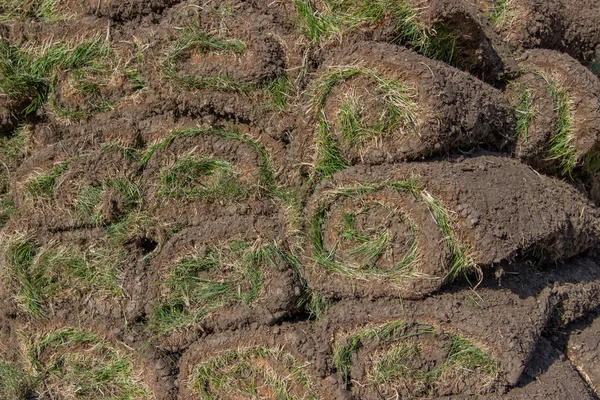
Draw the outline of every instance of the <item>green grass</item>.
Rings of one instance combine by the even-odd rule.
[[[33,176],[24,186],[25,191],[34,199],[49,199],[53,197],[55,188],[56,179],[68,168],[69,162],[61,162],[48,171],[46,172],[36,172]]]
[[[289,100],[296,94],[296,88],[286,72],[267,82],[238,82],[231,79],[223,70],[217,76],[201,76],[196,74],[180,72],[179,64],[187,61],[194,56],[202,57],[210,54],[229,55],[242,55],[247,48],[244,42],[236,38],[226,38],[217,33],[207,32],[197,24],[193,24],[182,29],[174,43],[170,46],[162,67],[164,73],[167,78],[176,84],[186,88],[196,89],[211,88],[218,90],[242,93],[246,94],[258,90],[263,90],[269,99],[266,108],[281,112],[286,110]]]
[[[253,243],[246,241],[231,241],[223,246],[207,248],[203,253],[197,254],[178,260],[160,285],[169,291],[169,295],[156,306],[150,320],[150,325],[155,331],[165,334],[187,327],[199,322],[210,313],[227,305],[242,304],[252,304],[261,297],[264,291],[262,275],[265,268],[276,268],[280,260],[285,260],[285,256],[272,245]]]
[[[365,185],[338,189],[322,203],[313,216],[309,230],[309,238],[313,251],[313,257],[316,264],[328,271],[346,276],[362,279],[374,279],[392,282],[404,279],[413,275],[419,252],[416,239],[419,227],[415,226],[409,221],[413,234],[408,252],[391,268],[383,270],[375,266],[375,261],[391,246],[389,232],[375,228],[364,231],[357,231],[354,226],[354,220],[358,214],[346,211],[342,215],[342,227],[329,227],[336,230],[338,238],[330,250],[324,247],[323,231],[327,226],[326,219],[329,208],[342,198],[364,196],[389,187],[401,193],[408,193],[426,204],[443,237],[444,254],[449,261],[448,273],[442,278],[448,282],[460,276],[467,277],[475,268],[468,256],[468,249],[461,246],[452,226],[454,225],[450,212],[417,183],[416,179],[405,181],[390,182],[374,186]],[[346,251],[352,259],[344,259],[338,255],[339,246],[344,244],[350,248]],[[359,212],[369,212],[369,205],[365,203]]]
[[[42,335],[27,335],[26,350],[35,375],[43,381],[44,392],[52,398],[89,399],[112,399],[129,400],[150,398],[150,395],[141,382],[140,371],[136,370],[131,357],[107,343],[96,334],[86,331],[75,329],[62,329]]]
[[[74,204],[75,208],[79,214],[86,222],[96,226],[100,226],[105,222],[105,218],[103,214],[108,210],[103,210],[105,197],[112,193],[119,202],[119,215],[111,215],[118,220],[125,217],[125,215],[136,210],[141,205],[141,195],[139,185],[127,178],[120,178],[118,179],[110,179],[101,181],[95,184],[85,186],[79,192]]]
[[[291,98],[296,94],[296,87],[287,73],[283,73],[278,77],[267,84],[266,89],[270,97],[270,104],[268,107],[276,111],[285,111]]]
[[[80,248],[76,246],[60,246],[52,243],[41,247],[25,236],[18,236],[9,239],[4,250],[2,262],[3,270],[8,272],[16,299],[24,311],[32,317],[39,318],[47,316],[52,304],[60,298],[69,296],[75,291],[94,293],[99,295],[118,296],[122,294],[121,282],[123,270],[124,250],[118,250],[100,247]]]
[[[190,387],[196,398],[204,400],[226,398],[272,398],[280,400],[302,400],[317,399],[317,394],[314,389],[309,376],[305,371],[306,365],[302,365],[291,355],[279,348],[265,347],[253,347],[226,351],[196,365],[191,375]]]
[[[34,398],[33,395],[39,389],[39,380],[30,374],[29,374],[21,367],[9,362],[0,360],[0,399],[10,400],[11,399],[25,399]]]
[[[378,231],[374,228],[363,232],[355,230],[354,221],[357,214],[345,212],[342,216],[342,223],[346,226],[338,227],[338,239],[331,249],[325,249],[323,235],[323,230],[326,226],[325,221],[329,207],[337,201],[346,197],[368,194],[380,189],[375,187],[357,187],[338,190],[335,195],[322,205],[312,218],[309,236],[312,244],[315,261],[318,265],[332,272],[348,276],[365,279],[394,280],[405,274],[411,272],[411,267],[416,260],[418,252],[414,235],[412,241],[410,248],[402,259],[395,264],[393,268],[382,270],[375,266],[375,262],[391,246],[389,234],[386,230]],[[341,258],[337,253],[340,244],[346,244],[351,260]],[[370,207],[366,206],[361,212],[368,213]],[[413,226],[413,235],[417,234]]]
[[[449,32],[440,25],[432,27],[427,26],[420,20],[418,11],[409,5],[407,1],[387,0],[378,1],[358,0],[319,0],[320,10],[315,9],[310,0],[294,0],[294,4],[298,17],[298,25],[301,34],[314,44],[323,44],[333,41],[340,41],[344,35],[351,33],[367,32],[375,27],[390,24],[394,24],[394,36],[393,43],[404,45],[426,56],[435,58],[448,62],[453,61],[458,32]]]
[[[365,347],[375,345],[383,349],[370,355],[371,364],[364,383],[379,391],[382,387],[406,387],[416,396],[435,396],[438,387],[447,383],[460,381],[471,375],[476,375],[484,387],[494,384],[499,371],[499,364],[483,351],[464,338],[453,335],[440,336],[436,328],[426,324],[408,324],[396,320],[377,327],[363,329],[345,336],[341,340],[337,340],[333,350],[333,362],[336,369],[341,375],[346,386],[350,386],[351,380],[350,371],[356,352]],[[419,339],[426,335],[446,339],[448,352],[446,359],[434,369],[415,368],[426,355],[422,353]]]
[[[170,167],[161,170],[161,188],[158,195],[179,199],[194,200],[201,200],[212,202],[222,199],[234,200],[248,197],[248,190],[239,179],[240,172],[229,162],[221,159],[201,156],[197,157],[191,153],[179,159]]]
[[[529,139],[529,128],[531,123],[535,117],[536,113],[533,105],[531,92],[521,84],[514,82],[510,83],[518,90],[518,97],[515,104],[516,122],[515,136],[521,141],[527,143]]]
[[[417,117],[417,106],[414,100],[415,93],[396,80],[384,78],[370,69],[358,67],[336,67],[314,83],[310,90],[312,97],[309,108],[318,116],[319,122],[316,132],[317,158],[315,165],[315,171],[320,175],[325,177],[346,168],[350,165],[340,152],[340,144],[355,148],[365,146],[367,141],[376,142],[379,138],[392,134],[394,130],[413,125]],[[334,137],[331,125],[332,121],[327,121],[324,112],[329,97],[333,89],[344,82],[356,77],[364,77],[375,84],[374,95],[381,99],[382,105],[374,123],[368,123],[363,114],[360,99],[351,96],[346,98],[337,114],[337,121],[339,125],[340,137]]]
[[[177,137],[217,136],[232,141],[237,141],[249,146],[258,154],[260,162],[259,169],[255,175],[255,183],[247,184],[242,182],[237,178],[241,171],[237,170],[236,166],[224,160],[203,156],[198,157],[189,154],[177,160],[173,166],[162,169],[160,173],[160,195],[174,198],[201,199],[212,201],[223,198],[238,199],[260,192],[274,193],[277,189],[270,165],[270,159],[266,150],[258,141],[233,128],[222,129],[218,128],[190,128],[192,129],[175,130],[162,140],[149,146],[140,157],[139,166],[146,166],[156,151],[167,149]]]
[[[223,73],[217,76],[211,76],[207,77],[190,74],[180,73],[178,66],[180,62],[188,60],[195,52],[200,56],[208,54],[235,55],[241,55],[246,49],[246,45],[239,39],[230,39],[222,37],[216,34],[205,32],[201,27],[194,25],[190,25],[182,30],[178,37],[169,49],[163,67],[163,71],[168,79],[179,85],[187,87],[200,89],[207,87],[211,87],[222,90],[240,92],[246,92],[253,89],[254,85],[250,84],[235,82]]]
[[[564,176],[571,176],[571,174],[579,162],[576,149],[572,142],[573,117],[571,112],[572,102],[568,92],[561,89],[544,74],[538,71],[538,75],[542,77],[547,83],[551,92],[555,109],[556,116],[553,136],[549,140],[546,160],[551,161],[558,161],[561,172]]]
[[[9,167],[16,168],[27,154],[29,150],[29,146],[31,135],[31,125],[20,125],[10,136],[4,137],[0,137],[0,159],[9,164]]]
[[[74,16],[66,11],[62,0],[3,0],[0,4],[0,22],[10,22],[22,20],[31,19],[48,23],[53,23],[70,19]]]
[[[488,17],[492,23],[498,27],[503,27],[509,24],[514,18],[512,5],[510,0],[493,0],[493,5],[488,14]]]
[[[103,95],[101,89],[107,85],[117,73],[137,79],[132,85],[139,88],[139,74],[128,64],[126,69],[121,68],[124,60],[120,60],[108,41],[98,38],[85,40],[78,44],[49,41],[41,45],[26,44],[21,46],[0,42],[0,90],[9,97],[28,103],[24,111],[25,115],[35,112],[49,102],[49,107],[58,117],[70,120],[76,120],[111,108],[113,101]],[[61,86],[68,87],[68,96],[74,95],[80,104],[73,108],[68,108],[58,102],[57,92]],[[65,79],[63,73],[67,74]]]
[[[55,89],[60,71],[71,71],[77,77],[105,72],[105,67],[102,62],[112,54],[109,43],[99,39],[90,39],[76,45],[72,45],[58,42],[48,43],[41,47],[22,47],[2,42],[0,46],[0,89],[5,94],[11,97],[30,101],[24,113],[32,113],[42,106]]]
[[[452,227],[453,223],[451,214],[442,204],[426,191],[422,191],[422,198],[426,203],[444,238],[444,246],[445,254],[450,256],[450,268],[443,280],[453,280],[461,276],[468,278],[469,273],[473,271],[474,267],[473,263],[468,257],[468,248],[465,248],[460,245]],[[477,272],[481,275],[481,271]]]

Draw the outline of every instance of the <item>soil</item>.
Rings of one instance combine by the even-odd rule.
[[[152,399],[199,399],[199,389],[219,398],[243,398],[237,389],[207,381],[201,388],[192,384],[201,366],[225,360],[217,369],[230,371],[238,389],[255,387],[254,397],[278,399],[272,378],[281,379],[292,399],[380,399],[393,397],[521,399],[532,398],[596,399],[599,394],[598,341],[600,298],[600,176],[590,164],[600,149],[600,80],[586,68],[600,44],[597,1],[510,1],[515,18],[507,25],[491,22],[491,1],[408,0],[427,32],[456,34],[453,58],[447,63],[427,57],[397,40],[396,23],[385,13],[378,22],[320,42],[302,34],[295,1],[68,0],[61,3],[61,19],[37,13],[1,19],[1,42],[39,50],[50,41],[75,44],[92,37],[110,41],[115,56],[93,95],[72,85],[79,71],[60,68],[44,77],[47,101],[31,113],[24,112],[33,99],[0,85],[0,363],[34,375],[22,350],[24,334],[40,335],[72,327],[97,334],[108,345],[126,355]],[[72,251],[99,250],[116,258],[118,289],[112,293],[68,276],[43,276],[62,289],[45,297],[43,318],[28,313],[26,284],[36,280],[31,265],[10,259],[9,244],[24,236],[37,250],[61,247]],[[227,255],[220,264],[202,264],[181,292],[176,306],[201,316],[169,330],[156,329],[156,309],[174,295],[168,279],[183,278],[173,270],[192,257],[209,257],[219,251]],[[551,87],[539,72],[568,94],[572,124],[568,139],[575,150],[576,166],[568,175],[547,154],[558,121]],[[185,31],[205,38],[244,42],[241,52],[191,49],[167,66],[175,44]],[[237,273],[242,275],[228,298],[207,311],[199,309],[205,299],[188,301],[203,284],[225,285]],[[521,88],[529,90],[534,111],[526,138],[516,135]],[[362,137],[350,139],[340,115],[350,99],[358,102]],[[391,89],[401,89],[412,116],[387,125]],[[460,368],[453,348],[458,342],[487,362]],[[388,356],[408,367],[374,384],[378,368]],[[335,82],[319,104],[319,85],[346,68],[359,71]],[[208,160],[209,171],[175,170],[189,160]],[[253,255],[257,275],[233,270]],[[32,189],[31,182],[55,174],[45,188]],[[244,243],[252,250],[235,260],[235,244]],[[258,296],[242,300],[259,275]],[[0,400],[16,398],[6,394],[0,367]],[[419,350],[406,359],[396,354],[409,348]],[[210,171],[210,165],[225,166],[226,173]],[[340,348],[348,349],[344,371]],[[311,2],[318,12],[324,10],[322,2]],[[86,211],[85,193],[93,195]],[[168,173],[180,179],[170,183]]]

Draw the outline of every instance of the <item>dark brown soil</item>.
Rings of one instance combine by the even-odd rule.
[[[448,210],[450,223],[459,246],[465,250],[465,256],[475,267],[484,268],[499,263],[533,257],[539,262],[554,261],[571,257],[594,246],[598,240],[597,214],[593,206],[579,193],[562,182],[545,177],[509,158],[493,156],[485,156],[441,162],[370,167],[356,167],[340,173],[318,191],[315,197],[316,204],[336,190],[384,182],[404,182],[414,179],[421,186],[420,193],[428,193]],[[399,193],[389,190],[358,199],[359,204],[389,202],[391,208],[406,214],[416,226],[418,254],[412,272],[402,278],[402,285],[392,278],[388,286],[379,280],[365,281],[348,278],[336,273],[330,275],[325,268],[310,263],[315,256],[314,252],[307,252],[306,266],[310,284],[322,292],[334,297],[375,296],[397,293],[403,297],[419,297],[439,289],[452,267],[445,255],[439,229],[423,202],[410,193]],[[334,205],[345,210],[358,209],[354,204],[349,207],[343,203]],[[317,204],[307,210],[309,216],[315,215]],[[331,252],[331,246],[325,241],[326,252]],[[512,188],[505,194],[498,188]],[[328,221],[327,232],[334,223]],[[325,219],[335,218],[326,214]],[[375,220],[371,228],[378,226]]]
[[[352,164],[362,163],[371,164],[409,160],[419,160],[435,154],[443,154],[458,150],[468,151],[478,147],[496,150],[504,149],[510,141],[514,122],[512,110],[502,97],[500,92],[467,74],[399,47],[383,44],[368,44],[363,42],[339,51],[325,62],[320,76],[335,75],[337,69],[350,65],[367,69],[383,79],[392,79],[407,88],[415,107],[416,116],[413,122],[397,127],[388,134],[382,135],[358,148],[344,143],[336,133],[341,104],[349,93],[355,92],[357,97],[374,92],[373,84],[362,79],[343,82],[335,87],[327,97],[323,110],[326,120],[330,124],[334,140],[339,143],[341,155]],[[314,146],[308,146],[318,128],[319,109],[315,106],[310,112],[297,143],[306,151],[312,150]],[[376,114],[370,117],[375,119],[378,107],[376,102],[371,101],[371,105],[366,109],[365,114]],[[309,153],[303,159],[310,162],[313,155]]]
[[[71,328],[93,333],[128,358],[151,398],[161,400],[213,398],[281,398],[276,385],[293,399],[483,398],[596,399],[599,393],[598,348],[600,297],[600,175],[597,171],[600,130],[600,80],[586,68],[600,46],[599,7],[595,0],[510,1],[514,18],[505,24],[491,21],[492,1],[408,0],[419,28],[435,38],[453,37],[452,56],[438,55],[399,39],[398,23],[386,7],[378,19],[322,40],[303,33],[298,1],[69,0],[60,2],[60,19],[39,12],[39,2],[26,2],[24,15],[1,15],[1,42],[30,49],[97,38],[111,43],[110,71],[94,72],[98,87],[83,92],[74,86],[80,70],[58,67],[42,78],[43,104],[28,114],[33,92],[3,85],[8,74],[5,51],[0,51],[0,150],[0,400],[63,398],[67,393],[28,393],[24,377],[19,394],[6,391],[7,365],[48,384],[49,375],[33,371],[22,350],[25,337]],[[567,95],[574,168],[568,174],[548,152],[558,124],[556,99],[549,82]],[[533,112],[525,137],[517,135],[521,92],[528,89]],[[100,350],[78,345],[44,353],[41,361],[71,353],[97,357]],[[209,41],[173,57],[187,33]],[[353,135],[341,113],[354,105],[360,129]],[[12,254],[10,245],[19,240],[31,246],[31,254]],[[316,19],[327,10],[326,0],[310,2]],[[223,377],[221,382],[200,377],[203,366]],[[91,275],[86,269],[100,254],[107,258]],[[110,290],[96,282],[114,269]],[[39,316],[29,301],[42,292]],[[47,256],[54,267],[36,274]],[[219,49],[224,44],[239,43],[235,50]],[[84,254],[75,262],[68,254]]]

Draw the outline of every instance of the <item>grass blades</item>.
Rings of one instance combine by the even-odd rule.
[[[17,301],[25,312],[33,318],[39,318],[47,316],[52,304],[61,297],[69,297],[74,291],[83,292],[93,292],[100,295],[113,296],[120,296],[122,292],[121,282],[123,271],[123,262],[126,251],[100,247],[79,248],[74,246],[60,246],[52,243],[41,247],[24,235],[9,238],[3,251],[2,268],[6,272],[12,283]]]
[[[513,86],[518,92],[518,96],[515,107],[516,119],[515,135],[518,140],[527,143],[529,140],[529,128],[531,123],[535,117],[536,113],[533,103],[531,92],[523,85],[516,82],[511,82],[508,86]]]
[[[159,142],[153,144],[140,156],[139,166],[146,166],[156,151],[163,150],[169,147],[177,137],[217,136],[229,140],[238,141],[249,146],[259,155],[260,165],[252,184],[243,183],[239,178],[241,171],[237,170],[236,166],[225,160],[206,156],[196,156],[191,153],[177,160],[173,166],[161,170],[159,195],[179,199],[215,201],[222,198],[240,199],[259,192],[273,193],[277,192],[277,186],[270,165],[270,160],[267,152],[258,141],[233,128],[191,128],[180,130],[174,130],[165,138]]]
[[[313,253],[316,264],[325,269],[335,273],[360,279],[375,279],[387,281],[392,281],[400,279],[407,274],[412,274],[412,265],[417,260],[416,227],[412,226],[413,236],[410,247],[402,259],[397,262],[393,268],[387,268],[383,270],[377,267],[375,263],[391,245],[389,233],[385,230],[379,231],[375,228],[364,231],[356,231],[354,224],[354,220],[357,214],[345,211],[342,216],[342,227],[337,227],[338,233],[338,240],[332,249],[325,249],[323,234],[323,230],[326,226],[326,216],[331,204],[344,197],[362,196],[387,187],[386,185],[381,187],[364,187],[344,188],[339,190],[318,209],[311,221],[309,236],[313,249]],[[343,243],[350,248],[346,251],[352,259],[344,259],[338,255],[338,248]],[[415,188],[416,182],[404,182],[397,187],[404,185],[408,188]],[[369,205],[365,204],[362,212],[368,213]]]
[[[43,380],[44,391],[52,398],[92,399],[116,399],[129,400],[150,398],[150,394],[141,382],[140,371],[135,369],[133,359],[123,352],[113,347],[96,334],[83,330],[67,328],[42,335],[26,335],[26,352],[35,375]]]
[[[514,19],[514,12],[511,0],[493,0],[493,5],[488,13],[488,17],[493,24],[497,27],[502,28],[510,24]]]
[[[0,399],[25,399],[34,398],[34,394],[39,390],[39,379],[29,373],[19,366],[5,361],[0,361]]]
[[[133,82],[132,91],[140,87],[142,79],[138,72],[139,61],[121,59],[111,46],[109,41],[100,38],[86,39],[78,44],[48,41],[40,45],[27,44],[22,46],[13,45],[5,42],[0,43],[0,90],[8,96],[26,104],[23,114],[30,114],[35,112],[47,103],[50,110],[59,118],[72,121],[87,117],[95,113],[109,110],[114,102],[102,92],[104,88],[117,84],[120,80]],[[71,108],[62,104],[61,98],[76,105]]]
[[[564,91],[560,90],[554,85],[550,85],[554,102],[556,109],[555,133],[549,141],[548,160],[560,160],[559,167],[561,168],[563,175],[570,175],[578,162],[576,152],[576,148],[571,144],[572,138],[571,133],[573,123],[571,113],[571,101],[569,95]]]
[[[360,147],[365,145],[367,141],[375,141],[382,136],[389,135],[395,129],[415,124],[417,116],[417,106],[413,99],[415,93],[397,81],[381,77],[374,71],[359,67],[336,67],[316,82],[311,89],[312,98],[310,102],[310,109],[316,112],[319,118],[319,122],[316,134],[316,144],[317,160],[314,167],[316,172],[323,177],[329,176],[350,166],[349,162],[345,160],[340,151],[340,145],[344,144],[351,147]],[[340,127],[340,138],[334,138],[330,122],[326,120],[324,110],[332,90],[338,85],[348,80],[359,76],[364,77],[376,85],[375,95],[382,100],[383,108],[374,124],[370,125],[365,123],[358,100],[354,98],[347,98],[340,108],[338,115],[338,119]]]
[[[345,34],[370,31],[375,27],[394,24],[394,36],[393,43],[402,44],[426,56],[437,58],[446,62],[452,62],[454,55],[454,49],[459,33],[455,32],[447,32],[440,26],[428,27],[419,20],[419,12],[404,1],[386,0],[378,1],[356,0],[320,0],[316,9],[310,0],[294,0],[294,4],[298,17],[298,25],[301,34],[314,44],[323,44],[333,40],[340,41]]]
[[[201,156],[197,157],[191,153],[176,161],[173,166],[161,170],[161,188],[158,195],[191,201],[200,199],[205,201],[212,202],[222,199],[228,200],[245,198],[249,195],[239,178],[240,172],[230,163],[221,159]]]
[[[339,150],[339,146],[335,139],[330,134],[330,129],[324,115],[321,115],[318,128],[316,135],[316,149],[317,159],[314,165],[314,170],[317,175],[322,178],[330,177],[335,173],[343,170],[351,166],[350,162],[345,159]]]
[[[90,185],[85,186],[79,192],[74,204],[75,208],[84,221],[94,226],[100,226],[104,224],[107,218],[113,220],[119,220],[123,218],[128,214],[138,209],[142,202],[141,195],[141,190],[138,183],[134,182],[127,178],[119,178],[117,179],[109,179]],[[111,203],[118,202],[118,209],[106,209],[105,199],[112,198]]]
[[[34,199],[53,199],[56,180],[68,168],[69,162],[61,162],[47,172],[37,172],[24,186],[25,191]]]
[[[311,400],[317,398],[309,376],[304,370],[306,366],[301,364],[291,355],[284,352],[281,348],[263,347],[253,347],[226,351],[195,366],[190,379],[190,388],[197,398],[203,400],[223,398],[271,398],[284,400]]]
[[[269,83],[267,85],[265,89],[270,97],[270,103],[268,108],[281,112],[285,111],[291,98],[296,94],[296,86],[287,73],[284,73]]]
[[[47,23],[53,23],[71,19],[74,15],[68,12],[64,4],[64,0],[3,0],[0,4],[0,22],[10,22],[31,19]]]
[[[260,298],[264,292],[262,275],[265,268],[275,268],[286,257],[273,246],[245,241],[232,241],[220,247],[212,247],[190,257],[179,259],[163,282],[159,284],[169,291],[169,296],[156,307],[150,321],[150,326],[159,333],[166,334],[199,322],[210,313],[226,305],[251,304]]]
[[[453,223],[451,214],[445,207],[429,193],[423,189],[422,198],[426,203],[444,238],[444,245],[445,253],[450,257],[450,268],[443,280],[454,280],[460,276],[462,276],[468,279],[468,275],[472,272],[475,267],[473,262],[468,258],[468,248],[464,248],[460,245],[452,227]],[[477,274],[481,277],[482,273],[479,269]]]
[[[375,390],[380,390],[383,386],[408,388],[413,396],[436,396],[438,387],[450,382],[460,381],[468,375],[475,376],[481,381],[482,387],[490,387],[498,377],[499,364],[479,348],[464,338],[454,335],[441,335],[437,329],[429,325],[420,323],[408,324],[401,321],[393,321],[377,327],[363,329],[347,335],[336,341],[333,351],[334,366],[341,375],[347,387],[351,384],[350,368],[358,350],[373,345],[383,349],[370,354],[370,367],[363,385],[369,385]],[[428,354],[423,354],[420,339],[426,336],[446,341],[448,351],[445,360],[433,369],[425,369],[417,367]]]
[[[180,62],[188,60],[195,55],[200,57],[207,54],[234,55],[240,55],[246,50],[246,46],[240,39],[228,39],[212,33],[205,32],[201,27],[194,24],[183,29],[176,40],[168,51],[163,66],[163,71],[168,79],[179,85],[191,88],[201,89],[206,87],[210,87],[221,90],[239,92],[246,92],[254,89],[254,85],[250,84],[234,82],[224,74],[208,77],[199,76],[194,74],[180,73],[178,66]]]
[[[571,134],[573,126],[572,107],[572,101],[568,92],[559,88],[548,76],[538,70],[536,74],[546,81],[551,92],[556,114],[554,132],[548,143],[547,156],[546,160],[551,161],[558,161],[560,170],[563,176],[570,176],[575,168],[579,163],[576,149],[572,143],[573,138]]]
[[[108,43],[100,39],[91,39],[74,46],[63,43],[47,43],[39,48],[31,47],[19,47],[4,42],[0,43],[0,90],[8,96],[19,99],[27,99],[29,103],[24,112],[28,114],[34,112],[42,106],[54,90],[57,83],[57,76],[60,71],[71,71],[81,78],[87,74],[106,72],[102,63],[103,60],[111,56],[112,52]]]
[[[468,256],[468,249],[461,246],[452,227],[453,223],[450,212],[445,208],[413,179],[402,182],[390,182],[375,186],[360,186],[348,188],[340,188],[321,205],[312,217],[309,232],[309,238],[313,251],[314,260],[317,265],[331,272],[359,279],[375,279],[392,282],[401,280],[414,274],[415,263],[417,263],[419,250],[416,243],[418,228],[409,221],[413,234],[410,246],[403,258],[392,268],[382,270],[374,266],[374,261],[383,254],[391,244],[388,232],[384,231],[357,232],[354,228],[353,221],[357,214],[346,212],[342,219],[345,223],[345,227],[338,229],[338,239],[331,249],[326,249],[324,245],[323,230],[327,227],[326,222],[327,213],[332,204],[344,197],[363,196],[389,187],[401,193],[408,193],[425,202],[432,216],[439,228],[444,238],[444,252],[449,262],[447,274],[442,278],[446,280],[453,280],[461,276],[467,277],[474,269],[480,273]],[[353,247],[346,251],[352,256],[356,256],[352,260],[344,259],[338,255],[338,249],[342,240],[349,240]],[[364,204],[364,209],[368,212],[368,205]]]
[[[337,371],[342,377],[345,385],[348,387],[350,383],[350,368],[352,364],[352,358],[354,353],[363,346],[363,342],[367,342],[388,343],[392,341],[400,340],[423,334],[431,334],[435,333],[435,329],[425,325],[417,325],[416,330],[411,331],[412,326],[400,321],[396,321],[377,327],[360,330],[355,333],[344,337],[343,344],[338,341],[334,346],[333,353],[333,364]]]

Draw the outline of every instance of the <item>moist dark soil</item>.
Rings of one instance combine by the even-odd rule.
[[[444,37],[452,56],[429,53],[399,34],[399,23],[385,7],[377,19],[320,37],[307,32],[306,18],[330,30],[324,18],[330,1],[294,1],[68,0],[49,11],[32,2],[0,5],[0,380],[0,400],[69,396],[32,387],[32,381],[47,385],[51,374],[33,367],[24,348],[26,339],[68,329],[91,333],[126,358],[150,397],[159,400],[211,398],[375,399],[400,398],[596,399],[600,392],[598,335],[600,302],[600,176],[598,172],[600,125],[600,80],[587,68],[600,46],[599,7],[596,1],[510,1],[507,14],[498,16],[493,1],[408,0],[416,26],[434,41]],[[23,64],[61,43],[69,49],[86,40],[97,40],[111,46],[110,58],[86,62],[83,69],[63,61],[47,69],[17,63],[7,49],[22,49]],[[550,152],[561,124],[555,91],[566,94],[569,125],[562,135],[574,165],[569,174]],[[44,351],[42,361],[71,354],[99,356],[81,344]],[[522,91],[528,91],[532,112],[523,135]],[[101,392],[76,398],[106,398]],[[312,13],[299,17],[303,5]],[[190,36],[197,44],[184,47]]]

